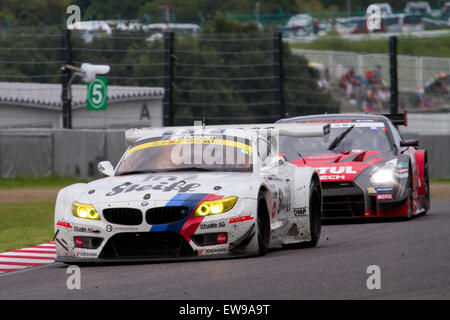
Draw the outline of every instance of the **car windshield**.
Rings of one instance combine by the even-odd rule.
[[[314,154],[328,152],[332,150],[336,152],[366,151],[375,150],[380,151],[392,148],[387,135],[387,129],[383,122],[374,121],[372,122],[354,122],[350,121],[341,123],[331,123],[330,139],[326,142],[321,138],[312,137],[310,138],[297,138],[284,136],[280,137],[280,153],[287,153]]]
[[[141,140],[133,144],[128,148],[118,166],[116,171],[116,175],[152,172],[191,171],[211,171],[244,172],[252,172],[253,168],[252,163],[252,148],[248,139],[230,136],[210,135],[207,136],[199,135],[192,136],[184,135],[182,136],[162,136],[149,138]]]

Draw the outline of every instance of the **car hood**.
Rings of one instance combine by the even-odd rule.
[[[154,201],[167,201],[171,199],[176,195],[180,193],[210,194],[226,196],[238,196],[242,198],[251,197],[252,191],[252,180],[258,179],[258,176],[252,173],[232,172],[233,173],[225,172],[179,172],[173,173],[139,174],[110,177],[96,180],[85,185],[81,198],[92,203],[104,203],[125,202],[140,201],[148,199]]]
[[[300,167],[305,166],[310,166],[316,168],[322,182],[353,181],[358,176],[374,167],[384,163],[384,162],[393,158],[392,152],[374,151],[361,151],[359,152],[336,153],[332,152],[307,156],[289,161],[292,163]]]

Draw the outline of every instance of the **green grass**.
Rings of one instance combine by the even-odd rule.
[[[442,178],[438,179],[430,179],[430,183],[433,184],[450,184],[450,178]]]
[[[328,50],[337,51],[348,51],[360,53],[389,53],[389,40],[387,39],[366,40],[356,41],[348,40],[337,37],[325,36],[326,37],[321,37],[310,43],[303,43],[291,44],[291,48],[296,49]],[[426,38],[406,37],[398,37],[397,46],[398,54],[405,55],[444,57],[450,57],[450,35]]]
[[[38,201],[15,203],[0,203],[0,252],[12,250],[48,242],[52,241],[53,237],[53,221],[55,200],[49,200],[47,201]]]
[[[35,189],[56,188],[62,188],[69,185],[76,183],[88,182],[88,180],[81,180],[77,178],[71,177],[49,176],[51,177],[41,177],[37,178],[33,177],[22,177],[14,178],[0,179],[0,190],[15,189],[30,189],[37,188]]]

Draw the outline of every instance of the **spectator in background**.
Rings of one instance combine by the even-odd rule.
[[[364,111],[369,112],[376,112],[383,111],[383,108],[381,100],[378,94],[378,92],[376,88],[371,89],[367,90],[366,94],[366,98],[364,102]]]
[[[367,70],[366,75],[365,73],[366,80],[368,85],[371,86],[373,85],[373,77],[372,70]]]
[[[379,65],[378,64],[374,70],[373,69],[372,77],[372,81],[374,85],[381,85],[383,80],[382,79],[382,75],[381,66]]]
[[[340,77],[339,82],[339,86],[345,93],[347,97],[352,98],[354,95],[354,88],[359,85],[360,85],[360,81],[355,77],[354,70],[353,68],[349,68],[347,72]]]
[[[318,35],[320,28],[320,22],[318,18],[314,18],[313,21],[313,33],[314,35]]]
[[[425,92],[423,88],[419,87],[417,87],[415,91],[411,94],[409,101],[411,105],[415,108],[431,107],[432,103],[430,99],[426,97],[425,96]]]
[[[384,85],[378,93],[379,98],[380,98],[383,109],[389,109],[390,103],[390,89],[387,87],[385,86]]]

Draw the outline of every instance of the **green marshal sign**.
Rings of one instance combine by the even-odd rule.
[[[98,77],[93,81],[87,83],[87,110],[106,110],[107,106],[107,78],[103,77]]]

